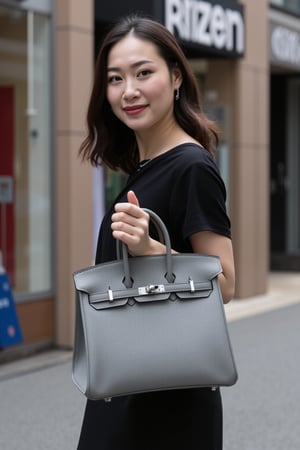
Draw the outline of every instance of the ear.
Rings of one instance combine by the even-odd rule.
[[[180,87],[182,83],[182,75],[181,71],[177,65],[176,65],[174,69],[172,69],[172,78],[174,90],[175,89],[181,88]]]

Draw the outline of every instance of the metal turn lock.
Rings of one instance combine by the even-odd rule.
[[[163,284],[159,285],[148,285],[143,287],[139,287],[138,290],[139,295],[147,295],[152,294],[165,292],[165,288]]]

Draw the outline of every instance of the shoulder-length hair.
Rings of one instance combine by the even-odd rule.
[[[176,67],[180,70],[182,77],[182,83],[180,89],[180,98],[174,102],[174,117],[183,130],[196,140],[213,156],[215,148],[218,144],[218,129],[214,122],[210,121],[202,111],[200,94],[197,81],[182,50],[174,36],[161,24],[151,19],[135,15],[131,15],[120,20],[107,34],[102,44],[96,61],[94,83],[88,107],[87,118],[88,134],[80,147],[79,152],[84,160],[89,160],[95,167],[104,163],[113,170],[121,170],[129,174],[135,171],[138,165],[139,159],[137,144],[134,131],[122,123],[114,114],[111,109],[106,96],[107,84],[107,63],[109,52],[113,46],[130,32],[135,36],[153,43],[156,47],[159,54],[165,61],[170,71]]]

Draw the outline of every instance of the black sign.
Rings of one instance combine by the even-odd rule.
[[[184,46],[185,49],[190,56],[199,57],[213,55],[236,57],[242,57],[245,51],[245,33],[244,10],[242,5],[233,0],[145,0],[142,2],[139,0],[109,0],[104,7],[101,1],[95,0],[95,10],[96,22],[105,23],[113,21],[122,16],[132,13],[143,13],[163,23],[176,37]]]
[[[200,55],[202,51],[208,52],[225,56],[232,56],[239,57],[243,55],[245,50],[245,28],[243,10],[242,6],[233,1],[227,0],[211,1],[203,0],[165,0],[165,16],[164,21],[166,26],[178,39],[184,43],[185,47],[198,51]]]

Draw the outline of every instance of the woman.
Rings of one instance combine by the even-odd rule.
[[[103,163],[115,170],[121,170],[129,175],[127,184],[104,217],[100,231],[96,259],[97,263],[115,259],[115,237],[126,243],[131,255],[161,254],[165,252],[165,246],[158,241],[153,234],[149,235],[149,217],[142,207],[155,211],[163,220],[169,230],[173,252],[192,252],[219,255],[224,272],[218,276],[225,304],[232,298],[234,289],[234,266],[230,233],[230,223],[226,213],[225,201],[226,197],[225,188],[213,159],[218,137],[216,127],[202,112],[197,83],[185,57],[174,37],[161,24],[146,18],[131,15],[117,23],[104,40],[97,59],[94,85],[90,101],[87,120],[89,132],[80,149],[83,159],[89,159],[94,166]],[[105,450],[194,450],[220,450],[222,446],[222,406],[220,392],[205,388],[176,391],[160,392],[115,398],[109,403],[88,400],[78,448],[88,450],[98,449]]]

